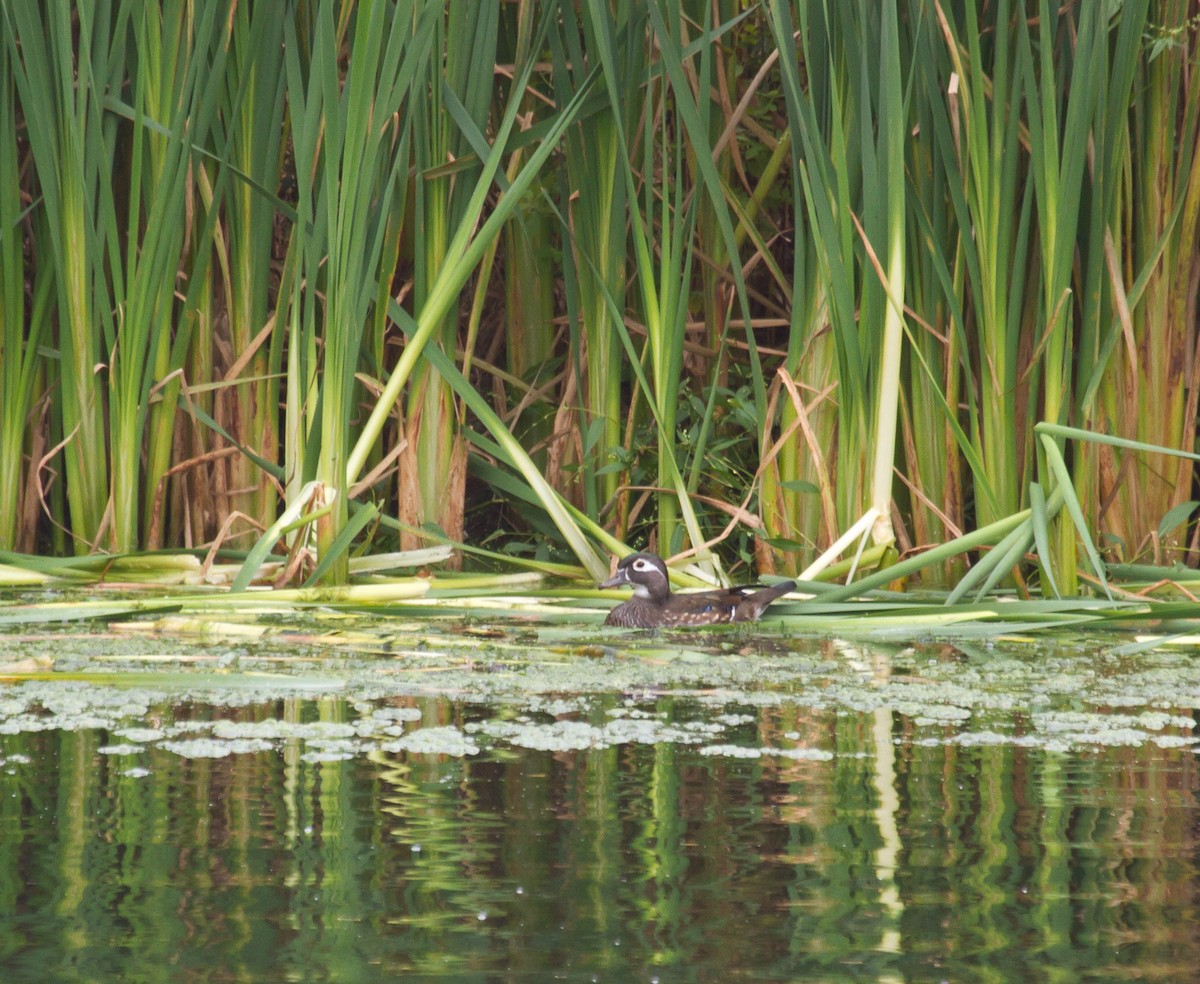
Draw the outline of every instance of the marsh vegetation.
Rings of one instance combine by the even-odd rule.
[[[1197,400],[1198,26],[1186,0],[1105,4],[886,2],[876,10],[845,4],[634,3],[300,2],[287,6],[118,1],[97,5],[5,3],[0,28],[0,541],[6,563],[35,572],[30,556],[129,555],[165,550],[242,565],[238,582],[346,584],[355,558],[450,543],[452,563],[521,564],[600,577],[607,553],[649,544],[717,580],[738,568],[839,579],[906,559],[924,587],[1013,585],[1048,596],[1080,594],[1136,562],[1148,584],[1195,560],[1193,455]]]

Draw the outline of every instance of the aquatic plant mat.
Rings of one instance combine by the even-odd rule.
[[[475,597],[468,617],[412,603],[365,613],[350,606],[283,606],[264,595],[233,608],[228,598],[79,600],[32,604],[18,597],[0,611],[0,732],[98,726],[185,754],[225,754],[300,737],[311,754],[348,756],[409,748],[461,756],[495,745],[569,749],[603,748],[628,742],[684,742],[716,756],[828,756],[831,750],[788,738],[776,741],[738,739],[745,708],[789,706],[824,713],[890,711],[923,743],[969,745],[992,743],[1063,749],[1098,744],[1192,746],[1193,708],[1200,708],[1200,623],[1200,606],[1186,604],[1001,602],[953,609],[896,602],[859,605],[858,613],[787,615],[755,625],[655,632],[617,630],[597,625],[595,612],[559,597],[508,615]],[[278,707],[278,700],[336,697],[347,704],[338,726],[276,722],[266,713],[240,725],[210,715],[149,730],[141,720],[154,705],[169,702],[239,708]],[[394,713],[393,701],[418,698],[444,698],[492,709],[469,722],[428,731]],[[664,696],[694,703],[694,718],[684,726],[652,710]],[[124,744],[110,753],[136,757],[137,745]]]

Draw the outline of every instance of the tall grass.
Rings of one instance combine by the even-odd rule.
[[[278,412],[284,331],[286,299],[274,308],[272,267],[276,208],[271,196],[280,183],[285,127],[284,19],[265,5],[238,5],[234,11],[223,110],[215,120],[214,146],[219,166],[219,198],[211,206],[223,218],[213,248],[213,275],[202,280],[219,286],[225,309],[206,305],[200,318],[208,328],[216,321],[225,322],[227,342],[222,339],[219,369],[224,386],[215,393],[219,406],[214,413],[237,443],[272,461],[279,456],[281,430]],[[221,521],[238,512],[260,527],[273,521],[279,487],[248,455],[230,455],[212,469],[226,494],[215,504]],[[197,337],[194,349],[212,351],[215,345]],[[195,162],[208,175],[215,169],[211,161]],[[192,381],[198,384],[212,378],[212,370]],[[168,393],[163,403],[174,405]]]
[[[29,165],[35,170],[47,241],[37,243],[39,259],[52,265],[56,292],[57,361],[51,368],[56,386],[51,445],[62,447],[60,457],[68,515],[56,517],[58,530],[70,530],[69,548],[78,553],[101,548],[109,496],[105,406],[100,368],[108,358],[104,328],[111,320],[108,287],[102,268],[105,232],[116,233],[110,217],[106,230],[101,212],[116,157],[105,138],[104,90],[112,77],[125,71],[118,58],[114,64],[110,33],[114,12],[107,2],[78,11],[78,24],[73,23],[73,6],[61,0],[42,5],[4,4],[5,40],[17,93]],[[15,359],[20,349],[5,349],[5,359]],[[5,454],[19,454],[20,443],[5,448]]]
[[[628,463],[612,454],[625,443],[626,402],[622,394],[622,347],[618,327],[625,309],[628,241],[626,217],[628,213],[627,148],[635,144],[641,103],[639,84],[606,89],[606,98],[566,134],[558,192],[566,206],[562,265],[566,313],[570,329],[570,358],[578,410],[558,415],[555,430],[574,430],[583,437],[576,450],[559,437],[560,457],[578,470],[579,499],[589,515],[602,516],[622,533],[628,524],[629,496],[620,492],[630,473]],[[587,76],[590,66],[608,57],[607,73],[638,81],[646,76],[645,16],[640,4],[626,3],[586,5],[581,16],[572,3],[562,6],[562,30],[551,33],[553,97],[564,105]]]
[[[1106,208],[1105,278],[1121,277],[1123,290],[1109,305],[1099,306],[1097,343],[1112,361],[1113,371],[1089,380],[1089,395],[1099,394],[1087,407],[1095,424],[1125,438],[1174,447],[1193,448],[1200,369],[1196,356],[1196,250],[1200,195],[1200,171],[1195,164],[1200,147],[1200,74],[1196,73],[1195,6],[1176,2],[1155,4],[1147,11],[1140,52],[1128,53],[1138,42],[1123,37],[1125,57],[1112,77],[1108,125],[1103,134],[1106,154],[1122,156],[1124,183],[1115,184],[1098,159],[1094,179]],[[1196,556],[1194,532],[1189,546],[1184,525],[1163,531],[1162,519],[1195,497],[1193,462],[1146,454],[1126,455],[1102,451],[1094,482],[1108,547],[1120,558],[1149,557],[1161,562]]]
[[[32,539],[28,535],[35,525],[36,511],[26,511],[33,503],[24,501],[28,496],[28,471],[24,466],[25,457],[32,452],[32,417],[37,394],[38,350],[45,318],[44,303],[31,316],[27,333],[23,253],[29,221],[22,213],[20,168],[15,117],[15,97],[10,48],[0,46],[0,383],[5,397],[0,402],[0,446],[9,450],[0,456],[0,549],[33,549]],[[40,294],[44,297],[50,281],[48,272],[40,277]]]
[[[425,76],[413,104],[415,189],[414,216],[422,235],[414,241],[413,306],[424,307],[448,258],[451,236],[460,226],[480,182],[482,162],[475,157],[466,134],[456,120],[456,110],[466,116],[476,129],[484,130],[491,105],[498,33],[498,5],[451,0],[434,36]],[[466,470],[466,444],[459,430],[459,410],[451,387],[426,361],[416,366],[407,395],[401,462],[399,512],[401,520],[414,527],[433,522],[455,540],[462,540]],[[456,359],[459,334],[458,305],[451,304],[426,343]]]
[[[0,545],[50,552],[211,546],[291,552],[293,576],[347,579],[349,554],[439,539],[547,561],[569,555],[598,577],[605,551],[644,544],[697,558],[712,577],[731,561],[796,572],[835,561],[877,566],[948,543],[899,569],[934,581],[1078,591],[1075,571],[1107,560],[1177,561],[1197,542],[1193,462],[1146,449],[1193,450],[1200,383],[1195,355],[1200,116],[1198,21],[1186,0],[1135,0],[1121,5],[895,0],[873,7],[802,0],[747,8],[725,2],[372,0],[261,5],[130,0],[32,5],[3,0],[0,24]],[[1124,444],[1077,440],[1083,432],[1127,438]]]
[[[345,14],[335,21],[332,4],[313,5],[313,58],[306,64],[292,56],[300,51],[299,38],[290,34],[285,38],[288,55],[288,100],[304,127],[293,127],[298,146],[311,152],[296,158],[301,209],[297,232],[303,243],[293,318],[303,317],[303,350],[313,356],[304,375],[320,374],[312,391],[318,406],[291,408],[296,419],[305,419],[303,453],[297,447],[298,474],[321,483],[315,506],[332,510],[326,520],[317,524],[319,554],[327,560],[348,522],[353,440],[352,422],[357,400],[356,372],[371,304],[377,299],[380,279],[390,279],[380,266],[381,256],[390,255],[384,237],[397,234],[391,219],[393,199],[403,192],[407,148],[410,140],[409,117],[400,113],[428,61],[435,20],[432,4],[391,4],[382,1],[355,5],[353,22]],[[349,556],[342,550],[330,572],[335,582],[346,580]],[[338,55],[348,45],[355,54],[344,71]],[[290,395],[307,401],[311,391]]]

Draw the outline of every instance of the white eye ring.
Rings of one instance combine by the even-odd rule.
[[[644,559],[640,558],[634,561],[633,567],[635,571],[644,572],[654,569],[654,564]]]

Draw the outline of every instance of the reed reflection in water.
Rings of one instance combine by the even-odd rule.
[[[480,739],[472,755],[369,748],[343,758],[347,745],[253,738],[225,757],[191,757],[166,741],[131,742],[102,729],[28,731],[0,736],[0,965],[3,981],[188,980],[951,980],[1118,979],[1195,980],[1200,961],[1197,903],[1197,762],[1191,747],[1113,747],[1060,751],[1014,744],[948,745],[898,712],[816,710],[784,703],[723,709],[722,746],[668,740],[562,751]],[[231,708],[169,703],[155,709],[157,721],[333,722],[351,736],[357,711],[338,697]],[[405,703],[406,733],[453,727],[461,735],[497,733],[499,711],[438,698]],[[714,715],[697,700],[649,697],[634,710],[682,726]],[[585,716],[597,727],[629,706],[616,696],[594,701]],[[736,750],[789,745],[814,754],[743,757]]]

